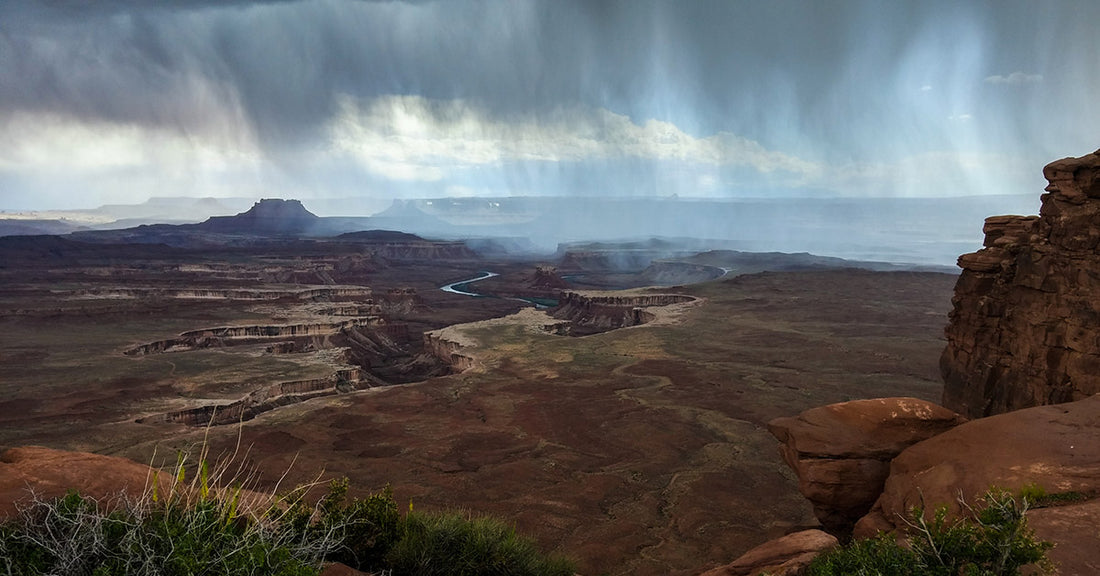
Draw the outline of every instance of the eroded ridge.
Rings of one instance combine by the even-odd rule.
[[[371,289],[364,287],[331,287],[300,289],[234,289],[200,288],[172,289],[151,287],[137,288],[111,287],[72,291],[69,296],[74,298],[95,299],[111,298],[128,299],[160,298],[245,301],[267,301],[294,298],[301,300],[368,298],[372,295]]]
[[[322,361],[333,366],[334,372],[327,377],[276,383],[254,390],[238,400],[196,400],[200,405],[139,418],[139,423],[179,423],[191,425],[220,425],[246,420],[271,409],[317,397],[381,386],[418,381],[452,372],[452,363],[442,361],[430,352],[426,353],[419,333],[412,334],[407,323],[389,321],[381,312],[398,313],[424,306],[412,289],[394,289],[378,302],[369,299],[356,302],[334,303],[325,299],[278,310],[281,314],[307,319],[297,323],[224,326],[187,331],[173,338],[137,345],[124,351],[125,355],[137,358],[152,355],[234,347],[253,347],[250,352],[268,355],[304,354],[323,354]],[[379,312],[355,317],[356,312]]]
[[[249,325],[208,328],[181,333],[178,337],[144,344],[128,349],[124,353],[130,356],[137,356],[176,351],[259,343],[275,340],[296,339],[308,339],[312,340],[336,335],[360,327],[386,327],[391,334],[398,335],[402,325],[388,326],[383,317],[371,316],[337,322],[277,325]]]
[[[137,419],[137,423],[179,423],[196,426],[232,424],[251,419],[268,410],[314,398],[373,387],[381,383],[369,374],[360,369],[344,369],[324,378],[283,382],[259,389],[239,400],[230,403],[210,404],[197,407],[163,413]]]
[[[570,321],[566,334],[579,336],[648,323],[656,319],[657,315],[652,309],[693,302],[697,301],[696,297],[678,294],[638,294],[611,292],[584,292],[566,291],[561,294],[558,307],[552,310],[551,314],[554,318]]]

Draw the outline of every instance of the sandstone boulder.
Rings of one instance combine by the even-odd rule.
[[[956,285],[949,325],[945,331],[947,342],[940,364],[945,383],[942,404],[973,418],[1039,405],[1069,402],[1100,392],[1100,335],[1095,328],[1100,317],[1100,175],[1100,153],[1080,157],[1059,160],[1043,168],[1048,183],[1039,216],[999,216],[986,219],[984,249],[960,257],[958,264],[963,270]]]
[[[1100,574],[1100,500],[1092,500],[1081,504],[1033,510],[1028,513],[1029,526],[1034,529],[1037,537],[1057,544],[1048,553],[1048,557],[1056,563],[1062,576],[1088,576]]]
[[[942,407],[914,398],[885,398],[853,401],[810,409],[795,417],[784,417],[769,421],[768,428],[781,442],[780,451],[783,458],[798,476],[800,492],[813,504],[815,514],[825,529],[836,534],[848,533],[856,521],[868,512],[881,492],[890,469],[890,461],[905,448],[950,429],[965,421],[963,417]]]
[[[890,531],[901,527],[903,516],[923,499],[928,509],[945,504],[957,515],[959,495],[968,503],[975,504],[993,486],[1012,491],[1034,482],[1050,493],[1074,491],[1089,495],[1100,494],[1100,399],[1100,395],[1080,401],[1061,405],[1036,407],[968,422],[908,448],[894,459],[882,493],[869,514],[856,524],[855,537],[869,537],[881,530]],[[1091,500],[1086,508],[1034,512],[1035,524],[1040,536],[1065,543],[1058,534],[1058,524],[1065,517],[1097,508]],[[1093,546],[1089,555],[1092,562],[1100,561],[1100,547]],[[1085,524],[1098,522],[1093,515]],[[1094,530],[1090,537],[1094,540],[1100,536]],[[1039,526],[1050,526],[1040,532]]]
[[[140,496],[147,486],[151,486],[153,475],[150,467],[124,458],[30,446],[10,449],[0,454],[0,518],[15,515],[18,506],[31,502],[32,492],[45,500],[64,496],[68,490],[75,489],[83,495],[101,500],[109,500],[124,492],[132,496]]]
[[[793,576],[802,573],[806,566],[819,554],[837,546],[838,542],[835,537],[820,530],[806,530],[787,535],[764,543],[748,551],[732,563],[705,572],[702,576],[754,576],[765,573],[775,576]]]
[[[367,573],[356,570],[341,563],[330,563],[326,564],[318,576],[368,576]]]

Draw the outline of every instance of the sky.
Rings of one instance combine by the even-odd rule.
[[[1086,154],[1100,147],[1100,42],[1096,33],[1100,2],[1044,0],[948,1],[652,1],[648,0],[244,1],[13,0],[0,3],[0,210],[88,208],[107,203],[138,203],[155,196],[315,198],[574,195],[727,198],[933,197],[1042,193],[1042,165],[1059,158]]]

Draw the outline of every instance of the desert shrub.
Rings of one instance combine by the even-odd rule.
[[[161,505],[149,499],[113,502],[108,510],[97,501],[71,492],[64,497],[51,501],[36,500],[0,530],[0,573],[24,575],[64,574],[73,576],[146,575],[182,576],[195,574],[313,576],[319,572],[320,556],[308,557],[293,543],[280,540],[277,534],[261,523],[228,516],[228,509],[218,501],[201,501],[192,505],[175,502]]]
[[[498,520],[489,518],[472,518],[456,513],[424,514],[409,511],[402,523],[400,539],[388,555],[388,564],[395,574],[418,576],[452,575],[457,576],[570,576],[576,573],[571,563],[564,559],[543,555],[529,539],[519,536],[511,526]]]
[[[1049,572],[1052,568],[1045,554],[1053,544],[1037,539],[1026,523],[1027,500],[1018,500],[1006,491],[991,490],[983,499],[985,505],[978,511],[965,506],[973,516],[949,521],[946,507],[937,508],[928,519],[920,506],[912,510],[907,521],[909,548],[903,547],[886,535],[854,542],[821,555],[811,563],[807,571],[808,576],[864,575],[869,576],[1018,576],[1025,565],[1036,565],[1041,572]]]
[[[348,482],[347,477],[331,481],[328,491],[315,506],[306,506],[303,491],[299,490],[290,499],[289,509],[275,511],[283,531],[301,542],[327,541],[336,543],[325,555],[326,560],[339,562],[363,570],[385,569],[385,556],[397,541],[401,519],[390,487],[361,499],[347,500]]]
[[[916,556],[912,551],[897,544],[893,537],[883,534],[873,538],[855,540],[843,547],[824,553],[813,561],[806,572],[810,576],[909,576],[913,574],[912,569],[916,562]]]
[[[402,519],[390,489],[349,500],[347,478],[330,482],[327,493],[311,506],[305,498],[313,484],[297,488],[283,497],[270,496],[266,507],[243,510],[241,487],[222,489],[211,484],[212,474],[202,462],[195,477],[187,484],[181,458],[167,495],[152,488],[140,498],[100,502],[74,493],[49,501],[36,498],[13,519],[0,523],[0,575],[145,576],[223,575],[228,576],[316,576],[323,562],[335,560],[366,571],[413,575],[444,574],[573,575],[570,563],[542,555],[531,540],[520,537],[508,524],[485,518],[470,519],[458,514],[409,514]]]

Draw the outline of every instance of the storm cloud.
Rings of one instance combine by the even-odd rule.
[[[428,1],[179,2],[168,4],[118,1],[9,2],[0,6],[0,208],[23,209],[141,201],[154,195],[294,197],[573,194],[739,197],[770,196],[939,196],[1033,192],[1042,187],[1038,167],[1052,159],[1096,149],[1100,112],[1091,102],[1100,89],[1100,50],[1092,27],[1100,12],[1095,2],[884,2]]]

